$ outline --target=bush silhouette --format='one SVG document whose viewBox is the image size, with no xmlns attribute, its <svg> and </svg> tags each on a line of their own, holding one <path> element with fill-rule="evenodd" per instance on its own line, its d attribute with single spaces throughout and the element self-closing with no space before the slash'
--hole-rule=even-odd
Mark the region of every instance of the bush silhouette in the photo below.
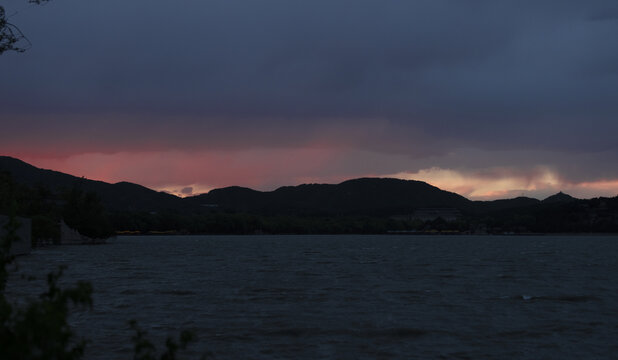
<svg viewBox="0 0 618 360">
<path fill-rule="evenodd" d="M 47 289 L 38 298 L 23 305 L 17 305 L 10 302 L 6 295 L 6 288 L 9 277 L 9 266 L 15 259 L 10 254 L 11 243 L 18 240 L 16 230 L 20 227 L 15 215 L 11 214 L 7 223 L 4 227 L 5 235 L 0 238 L 0 359 L 23 360 L 73 360 L 82 358 L 88 341 L 75 333 L 68 322 L 69 313 L 77 308 L 91 309 L 93 305 L 92 298 L 93 288 L 89 282 L 77 282 L 73 287 L 63 288 L 59 286 L 59 281 L 66 267 L 60 267 L 57 271 L 47 274 Z M 156 348 L 146 337 L 146 332 L 139 328 L 136 321 L 132 320 L 128 323 L 135 334 L 132 338 L 134 345 L 133 360 L 175 360 L 179 351 L 184 349 L 196 338 L 191 331 L 182 331 L 177 341 L 171 337 L 167 338 L 164 351 L 158 358 Z"/>
</svg>

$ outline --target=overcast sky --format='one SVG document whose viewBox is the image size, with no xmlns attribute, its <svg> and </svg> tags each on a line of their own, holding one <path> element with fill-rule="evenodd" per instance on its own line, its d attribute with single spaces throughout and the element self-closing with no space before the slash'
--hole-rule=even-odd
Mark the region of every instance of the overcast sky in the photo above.
<svg viewBox="0 0 618 360">
<path fill-rule="evenodd" d="M 0 56 L 0 152 L 43 167 L 110 182 L 128 180 L 156 189 L 188 194 L 234 184 L 265 190 L 308 182 L 336 182 L 360 176 L 391 176 L 423 180 L 474 199 L 509 197 L 523 195 L 541 198 L 561 190 L 580 197 L 618 196 L 618 5 L 617 1 L 381 0 L 221 0 L 151 1 L 133 0 L 54 0 L 40 7 L 23 0 L 2 1 L 11 22 L 18 25 L 33 45 L 24 53 L 6 53 Z"/>
</svg>

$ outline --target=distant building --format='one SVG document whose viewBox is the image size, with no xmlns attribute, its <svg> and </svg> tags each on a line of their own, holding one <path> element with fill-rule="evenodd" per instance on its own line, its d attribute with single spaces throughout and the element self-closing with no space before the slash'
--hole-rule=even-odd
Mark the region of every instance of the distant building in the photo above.
<svg viewBox="0 0 618 360">
<path fill-rule="evenodd" d="M 421 222 L 432 221 L 441 218 L 448 222 L 457 220 L 463 216 L 460 211 L 454 208 L 420 208 L 410 214 L 392 216 L 391 218 L 396 220 L 405 221 L 423 221 Z"/>
<path fill-rule="evenodd" d="M 32 224 L 31 219 L 17 217 L 17 221 L 18 221 L 20 225 L 17 230 L 18 241 L 12 242 L 10 254 L 13 255 L 22 255 L 30 253 L 32 249 Z M 5 225 L 9 222 L 9 216 L 0 215 L 0 238 L 6 235 Z"/>
<path fill-rule="evenodd" d="M 417 219 L 423 221 L 431 221 L 436 219 L 441 218 L 446 221 L 455 221 L 461 217 L 461 213 L 459 210 L 452 208 L 422 208 L 418 209 L 411 215 L 412 219 Z"/>
</svg>

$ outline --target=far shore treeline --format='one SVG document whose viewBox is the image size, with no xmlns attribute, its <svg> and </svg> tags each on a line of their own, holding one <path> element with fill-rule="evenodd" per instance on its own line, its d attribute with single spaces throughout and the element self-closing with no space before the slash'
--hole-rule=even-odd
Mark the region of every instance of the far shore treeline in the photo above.
<svg viewBox="0 0 618 360">
<path fill-rule="evenodd" d="M 79 178 L 54 171 L 38 169 L 19 160 L 8 157 L 0 157 L 0 214 L 14 213 L 32 219 L 33 243 L 54 242 L 59 239 L 59 224 L 61 220 L 82 234 L 94 238 L 105 238 L 117 234 L 376 234 L 391 233 L 432 234 L 436 233 L 461 234 L 507 233 L 512 234 L 551 233 L 618 233 L 618 197 L 581 200 L 560 193 L 543 200 L 522 197 L 513 199 L 481 202 L 469 200 L 459 195 L 442 190 L 420 181 L 368 178 L 351 180 L 335 185 L 316 184 L 284 187 L 270 192 L 261 192 L 245 188 L 233 187 L 214 190 L 207 194 L 183 199 L 130 183 L 111 184 Z"/>
</svg>

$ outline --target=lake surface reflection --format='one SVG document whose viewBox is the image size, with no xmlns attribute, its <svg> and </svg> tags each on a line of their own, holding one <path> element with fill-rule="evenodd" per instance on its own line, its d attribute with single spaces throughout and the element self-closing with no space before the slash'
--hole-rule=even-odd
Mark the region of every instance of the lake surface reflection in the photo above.
<svg viewBox="0 0 618 360">
<path fill-rule="evenodd" d="M 130 359 L 133 352 L 127 320 L 136 319 L 160 345 L 167 334 L 177 334 L 180 329 L 194 329 L 199 339 L 189 355 L 209 353 L 216 359 L 610 359 L 618 354 L 618 237 L 546 236 L 531 237 L 451 236 L 215 236 L 121 237 L 108 245 L 38 248 L 32 255 L 19 258 L 20 273 L 37 275 L 41 280 L 28 282 L 13 275 L 8 292 L 16 298 L 33 297 L 44 289 L 43 275 L 61 265 L 68 265 L 64 283 L 91 280 L 95 290 L 93 311 L 76 313 L 70 320 L 78 332 L 90 339 L 86 359 Z"/>
</svg>

